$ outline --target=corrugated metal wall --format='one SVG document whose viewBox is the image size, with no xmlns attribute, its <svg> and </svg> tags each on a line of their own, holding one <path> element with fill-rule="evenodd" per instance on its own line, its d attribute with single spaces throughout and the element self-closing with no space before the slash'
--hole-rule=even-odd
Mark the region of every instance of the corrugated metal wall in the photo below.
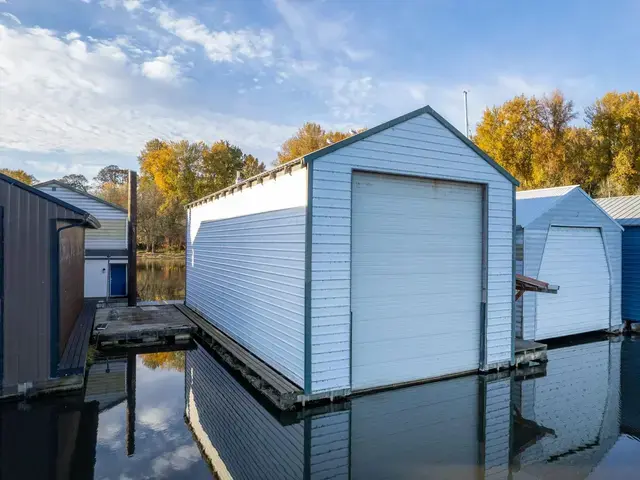
<svg viewBox="0 0 640 480">
<path fill-rule="evenodd" d="M 489 366 L 510 362 L 512 357 L 513 257 L 512 237 L 513 199 L 513 184 L 427 113 L 417 117 L 319 158 L 311 163 L 313 170 L 312 306 L 312 392 L 318 392 L 350 388 L 350 318 L 351 202 L 352 170 L 357 169 L 368 171 L 422 176 L 430 178 L 488 183 L 489 201 L 488 223 L 489 261 L 487 359 Z"/>
<path fill-rule="evenodd" d="M 54 185 L 47 185 L 39 189 L 70 204 L 86 211 L 94 216 L 101 224 L 101 228 L 96 230 L 89 230 L 86 234 L 86 249 L 118 250 L 127 249 L 127 213 L 86 196 L 60 186 Z"/>
<path fill-rule="evenodd" d="M 550 225 L 591 227 L 602 227 L 606 251 L 611 271 L 611 314 L 610 325 L 615 326 L 622 324 L 621 310 L 622 296 L 621 288 L 622 280 L 622 233 L 619 227 L 596 206 L 578 189 L 574 189 L 544 214 L 524 229 L 524 274 L 537 279 L 538 276 L 548 233 Z M 523 339 L 533 339 L 535 335 L 536 301 L 536 293 L 523 294 Z M 540 279 L 546 281 L 551 279 Z"/>
<path fill-rule="evenodd" d="M 51 292 L 51 243 L 53 236 L 53 219 L 70 219 L 81 220 L 82 216 L 27 191 L 0 180 L 0 203 L 4 208 L 5 261 L 4 266 L 4 364 L 3 385 L 8 386 L 24 382 L 48 379 L 50 372 L 50 322 L 52 305 Z M 75 285 L 82 296 L 83 286 L 82 278 Z M 69 291 L 70 296 L 77 295 Z"/>
<path fill-rule="evenodd" d="M 292 381 L 301 386 L 304 382 L 305 254 L 307 184 L 306 169 L 299 169 L 218 199 L 188 209 L 187 231 L 186 304 Z"/>
<path fill-rule="evenodd" d="M 77 286 L 84 285 L 84 242 L 85 228 L 78 227 L 62 230 L 59 235 L 59 286 L 60 300 L 59 337 L 59 355 L 62 355 L 79 314 L 82 309 L 84 300 L 84 289 Z M 58 227 L 64 226 L 65 222 L 59 222 Z"/>
<path fill-rule="evenodd" d="M 640 321 L 640 227 L 632 226 L 626 226 L 622 236 L 622 320 Z"/>
</svg>

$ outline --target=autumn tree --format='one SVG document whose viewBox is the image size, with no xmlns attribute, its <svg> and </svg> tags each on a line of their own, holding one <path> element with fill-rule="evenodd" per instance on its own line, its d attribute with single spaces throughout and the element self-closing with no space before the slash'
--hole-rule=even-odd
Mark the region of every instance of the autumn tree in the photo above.
<svg viewBox="0 0 640 480">
<path fill-rule="evenodd" d="M 21 169 L 15 169 L 1 168 L 0 173 L 1 173 L 15 179 L 28 185 L 32 185 L 38 182 L 35 176 L 28 173 Z"/>
<path fill-rule="evenodd" d="M 347 138 L 358 132 L 354 131 L 347 132 L 333 131 L 325 131 L 319 124 L 311 122 L 307 122 L 289 139 L 284 142 L 279 151 L 277 161 L 282 164 L 303 156 L 314 151 Z"/>
<path fill-rule="evenodd" d="M 590 128 L 594 139 L 595 159 L 594 172 L 596 172 L 598 183 L 607 184 L 608 193 L 612 192 L 623 195 L 636 194 L 640 186 L 640 95 L 636 92 L 620 93 L 616 92 L 609 92 L 586 109 L 586 121 Z"/>
<path fill-rule="evenodd" d="M 86 192 L 88 191 L 89 182 L 85 176 L 81 174 L 68 174 L 57 180 L 78 190 Z"/>
<path fill-rule="evenodd" d="M 495 106 L 484 111 L 482 118 L 476 129 L 476 133 L 473 139 L 476 144 L 520 181 L 523 188 L 534 188 L 538 185 L 534 175 L 534 169 L 537 139 L 542 136 L 542 127 L 538 120 L 540 106 L 538 101 L 521 95 L 516 97 L 500 106 Z"/>
<path fill-rule="evenodd" d="M 265 167 L 255 156 L 244 154 L 240 148 L 225 141 L 218 141 L 208 145 L 203 142 L 190 142 L 186 141 L 170 142 L 154 139 L 146 144 L 139 157 L 141 176 L 141 185 L 146 181 L 152 182 L 157 190 L 154 194 L 162 196 L 162 203 L 157 209 L 161 216 L 163 225 L 161 229 L 164 236 L 164 244 L 176 247 L 184 244 L 184 234 L 186 226 L 185 205 L 201 197 L 222 189 L 234 183 L 238 174 L 243 178 L 248 178 L 264 171 Z M 158 198 L 154 197 L 150 204 L 154 205 Z M 156 228 L 154 223 L 150 223 L 148 228 Z"/>
<path fill-rule="evenodd" d="M 140 243 L 144 244 L 149 252 L 154 253 L 159 240 L 163 237 L 163 228 L 166 221 L 162 214 L 162 210 L 164 202 L 164 197 L 154 182 L 148 177 L 142 177 L 138 188 L 137 217 L 137 226 Z"/>
</svg>

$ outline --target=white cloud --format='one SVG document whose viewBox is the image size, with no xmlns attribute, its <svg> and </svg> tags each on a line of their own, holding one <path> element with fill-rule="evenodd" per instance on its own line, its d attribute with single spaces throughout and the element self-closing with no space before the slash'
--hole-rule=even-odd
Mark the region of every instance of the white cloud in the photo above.
<svg viewBox="0 0 640 480">
<path fill-rule="evenodd" d="M 141 68 L 143 75 L 151 79 L 169 82 L 175 82 L 180 78 L 181 72 L 180 66 L 177 63 L 172 55 L 167 55 L 163 56 L 159 56 L 152 60 L 144 62 Z"/>
<path fill-rule="evenodd" d="M 133 11 L 141 8 L 142 4 L 143 3 L 139 0 L 123 0 L 123 7 L 128 11 Z"/>
<path fill-rule="evenodd" d="M 6 12 L 0 12 L 0 16 L 4 16 L 4 17 L 8 18 L 14 22 L 19 25 L 21 25 L 21 21 L 14 15 L 10 13 Z"/>
<path fill-rule="evenodd" d="M 70 41 L 78 39 L 82 38 L 81 37 L 81 36 L 78 32 L 72 31 L 65 35 L 65 40 Z"/>
<path fill-rule="evenodd" d="M 231 31 L 211 31 L 195 17 L 181 17 L 173 10 L 166 8 L 150 8 L 150 12 L 155 15 L 158 25 L 165 30 L 186 42 L 201 45 L 212 62 L 240 62 L 253 59 L 258 59 L 268 63 L 273 54 L 274 42 L 274 37 L 271 32 L 264 30 L 258 32 L 246 29 Z"/>
<path fill-rule="evenodd" d="M 169 422 L 173 415 L 171 408 L 164 406 L 154 407 L 142 409 L 138 414 L 138 418 L 139 422 L 155 431 L 163 431 L 167 429 Z"/>
<path fill-rule="evenodd" d="M 294 130 L 291 126 L 278 125 L 215 112 L 203 105 L 169 104 L 162 92 L 154 91 L 147 78 L 138 73 L 142 68 L 118 41 L 82 40 L 73 35 L 68 40 L 52 31 L 38 28 L 11 28 L 0 25 L 0 90 L 2 94 L 2 114 L 0 118 L 0 148 L 16 150 L 27 152 L 65 152 L 70 155 L 101 151 L 101 158 L 108 152 L 114 155 L 135 157 L 147 140 L 158 137 L 167 139 L 212 140 L 223 138 L 249 151 L 273 151 Z"/>
<path fill-rule="evenodd" d="M 198 461 L 202 458 L 199 450 L 195 444 L 179 446 L 175 451 L 166 453 L 161 456 L 154 459 L 151 464 L 155 477 L 162 477 L 170 475 L 171 471 L 183 471 L 188 469 L 193 463 Z"/>
</svg>

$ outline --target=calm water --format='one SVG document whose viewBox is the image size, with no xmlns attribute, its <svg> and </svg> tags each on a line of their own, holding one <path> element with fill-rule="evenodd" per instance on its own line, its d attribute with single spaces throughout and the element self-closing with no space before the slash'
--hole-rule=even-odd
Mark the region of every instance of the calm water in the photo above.
<svg viewBox="0 0 640 480">
<path fill-rule="evenodd" d="M 640 337 L 613 341 L 603 340 L 551 350 L 547 368 L 528 379 L 467 377 L 355 398 L 350 402 L 314 412 L 281 414 L 271 409 L 225 369 L 205 348 L 198 346 L 190 351 L 98 358 L 89 373 L 86 395 L 63 400 L 2 405 L 1 433 L 2 478 L 76 478 L 115 479 L 160 478 L 204 479 L 213 477 L 255 479 L 318 478 L 359 479 L 470 478 L 521 479 L 552 478 L 640 478 Z"/>
<path fill-rule="evenodd" d="M 171 259 L 155 260 L 140 259 L 137 263 L 137 286 L 139 298 L 144 301 L 171 300 L 183 299 L 185 295 L 185 272 L 186 272 L 184 259 Z"/>
</svg>

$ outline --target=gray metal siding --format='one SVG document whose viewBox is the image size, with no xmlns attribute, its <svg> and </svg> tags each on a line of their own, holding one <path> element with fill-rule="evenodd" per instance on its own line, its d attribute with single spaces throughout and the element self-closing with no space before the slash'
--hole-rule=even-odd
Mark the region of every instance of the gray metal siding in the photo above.
<svg viewBox="0 0 640 480">
<path fill-rule="evenodd" d="M 21 383 L 48 379 L 50 374 L 50 324 L 52 304 L 51 293 L 51 242 L 53 237 L 52 219 L 67 219 L 82 220 L 82 216 L 25 190 L 0 180 L 0 203 L 4 208 L 4 233 L 5 237 L 4 252 L 4 286 L 5 290 L 4 321 L 4 386 L 11 386 Z M 82 292 L 83 282 L 74 285 Z"/>
<path fill-rule="evenodd" d="M 550 225 L 563 226 L 592 227 L 601 227 L 611 275 L 610 326 L 616 326 L 622 323 L 621 311 L 622 257 L 622 233 L 618 225 L 587 198 L 579 189 L 575 189 L 555 204 L 551 209 L 529 225 L 524 231 L 524 274 L 537 279 Z M 523 339 L 533 339 L 535 335 L 536 301 L 536 293 L 528 293 L 523 296 Z M 550 281 L 542 277 L 542 281 Z"/>
<path fill-rule="evenodd" d="M 625 230 L 622 235 L 622 319 L 636 322 L 640 322 L 640 227 L 634 226 L 625 226 Z"/>
<path fill-rule="evenodd" d="M 101 228 L 96 230 L 91 230 L 87 232 L 85 242 L 85 249 L 127 249 L 127 214 L 122 211 L 91 198 L 76 192 L 57 185 L 48 185 L 38 188 L 46 193 L 84 210 L 93 215 L 101 224 Z"/>
<path fill-rule="evenodd" d="M 306 170 L 302 169 L 219 199 L 189 208 L 187 219 L 187 233 L 186 304 L 218 328 L 298 385 L 304 385 L 305 242 L 306 198 Z"/>
<path fill-rule="evenodd" d="M 312 342 L 312 392 L 336 390 L 350 387 L 350 344 L 351 178 L 353 170 L 412 175 L 437 179 L 483 183 L 488 184 L 489 199 L 488 232 L 489 252 L 488 263 L 488 302 L 487 361 L 490 366 L 510 361 L 512 354 L 512 309 L 513 305 L 512 276 L 513 192 L 511 182 L 428 114 L 424 114 L 321 157 L 312 162 L 313 174 L 312 203 L 313 207 L 311 320 Z"/>
</svg>

